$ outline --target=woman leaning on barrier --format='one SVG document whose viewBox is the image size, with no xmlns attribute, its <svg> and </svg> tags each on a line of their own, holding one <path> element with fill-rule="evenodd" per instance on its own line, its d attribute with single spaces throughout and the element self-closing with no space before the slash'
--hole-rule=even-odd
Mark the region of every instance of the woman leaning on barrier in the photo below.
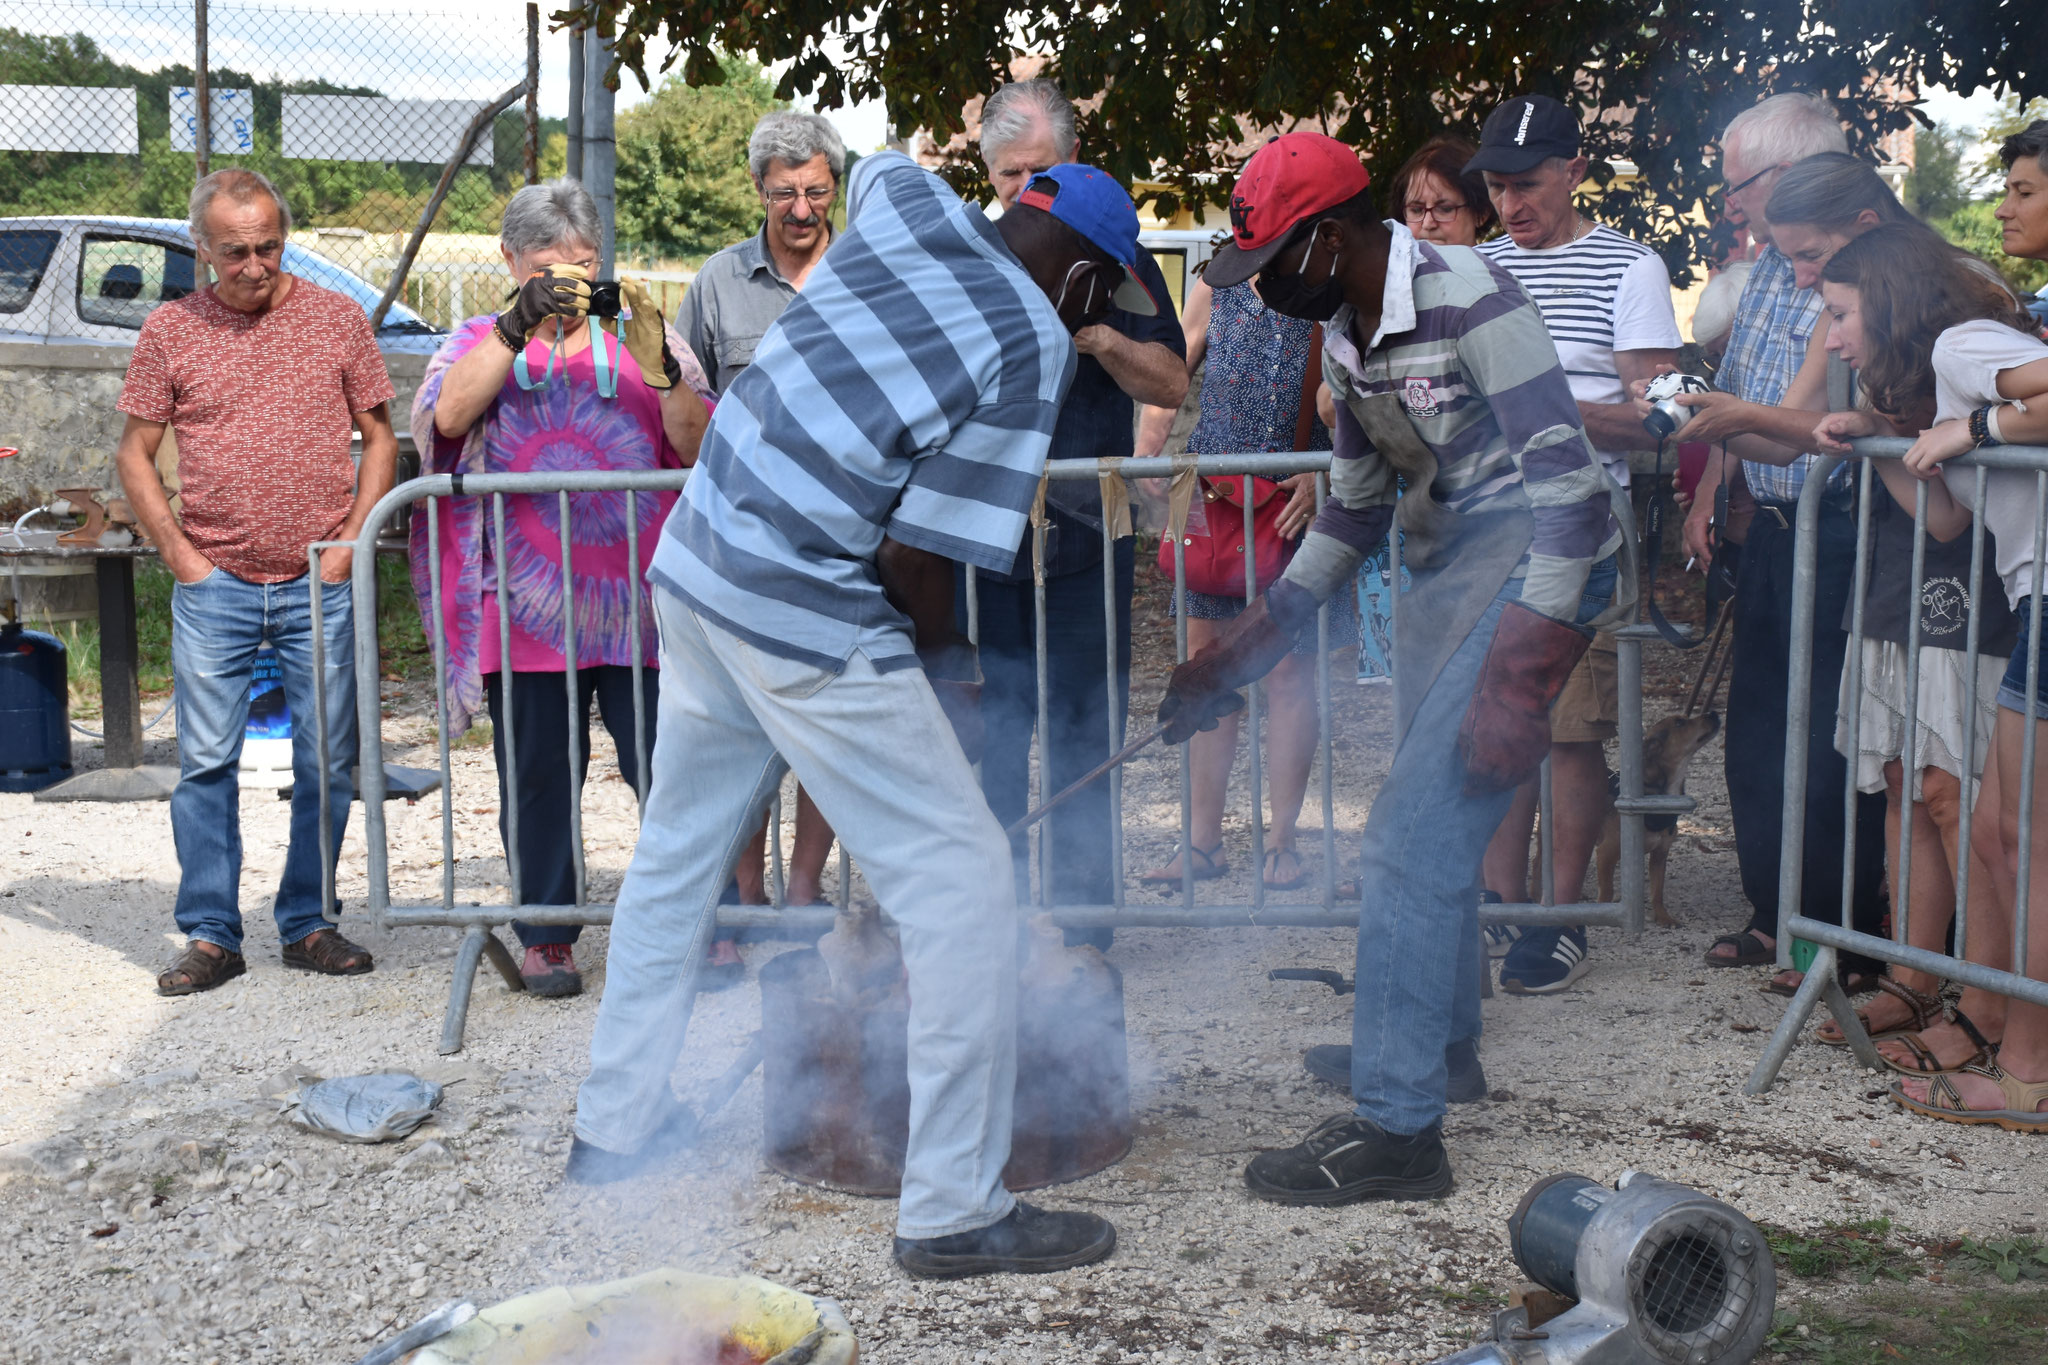
<svg viewBox="0 0 2048 1365">
<path fill-rule="evenodd" d="M 2048 716 L 2048 686 L 2028 697 L 2027 666 L 2040 650 L 2029 627 L 2042 575 L 2033 553 L 2037 523 L 2048 511 L 2035 496 L 2036 476 L 2032 469 L 1989 469 L 1980 504 L 1976 469 L 1942 467 L 1951 458 L 1997 444 L 2048 445 L 2048 349 L 2034 320 L 1967 263 L 1950 256 L 1928 257 L 1910 232 L 1889 228 L 1871 232 L 1835 255 L 1824 270 L 1822 289 L 1832 348 L 1857 367 L 1873 407 L 1904 413 L 1934 396 L 1933 420 L 1901 461 L 1877 462 L 1891 496 L 1910 508 L 1925 487 L 1929 536 L 1947 543 L 1969 534 L 1973 507 L 1997 542 L 1997 570 L 2018 622 L 2017 643 L 1998 688 L 1995 727 L 1972 818 L 1972 891 L 1967 952 L 1971 961 L 2048 981 L 2048 820 L 2021 826 L 2024 748 L 2028 719 Z M 2048 1133 L 2048 1009 L 1984 992 L 1967 992 L 1954 1023 L 1974 1022 L 1975 1051 L 1960 1067 L 1894 1084 L 1891 1094 L 1902 1106 L 1937 1119 Z M 2028 961 L 2014 963 L 2012 934 L 2023 838 L 2031 845 Z M 1814 432 L 1823 448 L 1840 451 L 1848 438 L 1879 433 L 1879 423 L 1867 414 L 1832 414 Z M 1893 1053 L 1886 1058 L 1901 1071 L 1929 1070 L 1935 1055 L 1923 1045 L 1904 1059 Z"/>
<path fill-rule="evenodd" d="M 1207 362 L 1199 399 L 1199 417 L 1186 446 L 1190 454 L 1329 450 L 1332 438 L 1311 408 L 1320 369 L 1319 325 L 1267 310 L 1252 281 L 1216 291 L 1199 277 L 1189 291 L 1182 318 L 1190 374 Z M 1317 639 L 1312 631 L 1264 681 L 1271 811 L 1261 873 L 1265 886 L 1279 891 L 1299 887 L 1309 879 L 1296 850 L 1296 828 L 1318 735 L 1316 681 Z M 1227 874 L 1220 826 L 1237 744 L 1239 717 L 1233 714 L 1190 741 L 1193 879 L 1208 880 Z M 1316 513 L 1316 474 L 1304 473 L 1276 481 L 1254 478 L 1255 550 L 1264 536 L 1276 536 L 1284 554 L 1275 565 L 1261 565 L 1260 588 L 1267 586 L 1267 568 L 1276 576 Z M 1205 529 L 1187 528 L 1186 563 L 1207 562 L 1206 546 L 1195 543 L 1216 534 L 1243 533 L 1243 478 L 1203 479 Z M 1243 572 L 1234 559 L 1236 594 L 1186 590 L 1189 656 L 1220 635 L 1222 623 L 1244 611 Z M 1341 649 L 1358 642 L 1357 621 L 1348 592 L 1333 600 L 1329 645 Z M 1141 419 L 1140 454 L 1157 454 L 1164 443 L 1173 412 L 1148 406 Z M 1148 884 L 1178 885 L 1183 881 L 1179 857 L 1141 877 Z M 1171 564 L 1170 545 L 1162 556 L 1162 568 Z"/>
<path fill-rule="evenodd" d="M 675 493 L 570 493 L 569 584 L 564 583 L 564 529 L 557 493 L 505 496 L 502 540 L 491 497 L 444 497 L 436 506 L 441 603 L 433 612 L 428 518 L 416 516 L 411 527 L 411 572 L 428 630 L 440 632 L 445 646 L 450 737 L 488 708 L 499 783 L 499 824 L 521 905 L 579 903 L 571 818 L 588 765 L 589 705 L 594 698 L 629 789 L 641 788 L 641 755 L 653 750 L 658 703 L 656 633 L 641 582 Z M 616 337 L 589 315 L 602 231 L 594 204 L 581 185 L 566 179 L 523 188 L 506 204 L 500 242 L 515 291 L 507 311 L 462 322 L 428 364 L 410 417 L 426 472 L 561 474 L 597 471 L 675 469 L 693 464 L 713 398 L 698 361 L 639 289 L 624 287 L 629 312 Z M 581 927 L 515 924 L 524 953 L 521 974 L 535 996 L 573 995 L 582 987 L 571 949 Z M 579 762 L 572 768 L 565 633 L 573 626 Z M 645 735 L 636 735 L 632 620 L 637 606 Z M 509 630 L 501 635 L 498 583 L 503 574 Z M 629 556 L 628 509 L 637 533 L 638 563 Z M 575 602 L 573 620 L 564 621 L 565 586 Z"/>
</svg>

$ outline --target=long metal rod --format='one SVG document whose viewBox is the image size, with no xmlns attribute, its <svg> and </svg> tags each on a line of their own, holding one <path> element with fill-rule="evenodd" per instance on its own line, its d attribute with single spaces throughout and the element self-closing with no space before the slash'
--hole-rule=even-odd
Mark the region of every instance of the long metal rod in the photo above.
<svg viewBox="0 0 2048 1365">
<path fill-rule="evenodd" d="M 195 179 L 204 179 L 210 172 L 211 129 L 209 36 L 208 32 L 209 0 L 194 0 L 195 39 L 194 94 L 195 116 Z"/>
<path fill-rule="evenodd" d="M 1267 854 L 1265 835 L 1264 780 L 1260 734 L 1263 688 L 1256 679 L 1247 690 L 1247 701 L 1242 724 L 1248 747 L 1248 778 L 1253 855 L 1258 861 L 1258 868 L 1251 880 L 1251 901 L 1255 911 L 1264 905 L 1266 888 L 1264 872 Z M 1258 594 L 1256 563 L 1255 516 L 1253 476 L 1247 475 L 1241 478 L 1243 537 L 1242 550 L 1246 590 L 1245 603 L 1247 610 Z"/>
<path fill-rule="evenodd" d="M 586 858 L 582 835 L 583 724 L 587 706 L 581 690 L 580 657 L 575 631 L 575 584 L 572 560 L 572 523 L 570 493 L 564 491 L 557 493 L 561 551 L 563 656 L 567 710 L 566 750 L 571 794 L 568 811 L 577 903 L 581 904 L 587 895 Z M 592 338 L 595 345 L 603 345 L 602 336 Z"/>
<path fill-rule="evenodd" d="M 1817 561 L 1817 536 L 1821 502 L 1828 476 L 1839 460 L 1818 455 L 1809 470 L 1797 505 L 1792 612 L 1787 680 L 1786 743 L 1783 764 L 1784 810 L 1798 817 L 1784 819 L 1781 834 L 1776 955 L 1779 969 L 1792 968 L 1791 939 L 1784 926 L 1798 912 L 1803 881 L 1803 844 L 1805 795 L 1807 788 L 1807 735 L 1811 721 L 1814 601 Z"/>
<path fill-rule="evenodd" d="M 1179 766 L 1181 903 L 1185 909 L 1194 905 L 1194 888 L 1192 828 L 1192 784 L 1191 745 L 1179 745 Z M 1185 536 L 1173 536 L 1176 663 L 1184 663 L 1188 658 L 1188 590 L 1186 586 Z"/>
<path fill-rule="evenodd" d="M 443 583 L 439 531 L 439 499 L 430 498 L 425 501 L 428 531 L 430 641 L 434 671 L 439 765 L 441 774 L 442 844 L 442 897 L 444 905 L 453 906 L 456 856 L 454 835 L 452 765 L 449 743 L 449 724 Z"/>
<path fill-rule="evenodd" d="M 2025 684 L 2026 690 L 2017 827 L 2019 832 L 2013 922 L 2013 970 L 2024 974 L 2028 963 L 2029 917 L 2035 790 L 2035 768 L 2038 733 L 2044 559 L 2048 559 L 2048 469 L 2036 473 L 2036 501 L 2030 590 L 2028 595 L 2029 617 Z"/>
<path fill-rule="evenodd" d="M 1971 604 L 1966 623 L 1965 659 L 1969 674 L 1971 703 L 1965 711 L 1964 752 L 1971 779 L 1962 783 L 1963 797 L 1959 810 L 1955 888 L 1954 931 L 1955 956 L 1968 960 L 1968 910 L 1973 810 L 1980 787 L 1976 766 L 1977 739 L 1979 720 L 1980 652 L 1984 578 L 1985 532 L 1983 517 L 1973 517 L 1970 577 L 1967 590 Z M 1983 507 L 1988 471 L 1980 466 L 1975 471 L 1974 507 Z M 2000 583 L 1992 591 L 2003 591 Z"/>
<path fill-rule="evenodd" d="M 1249 905 L 1060 905 L 1041 907 L 1056 924 L 1069 927 L 1128 928 L 1357 927 L 1358 910 L 1348 902 L 1331 907 L 1310 903 L 1271 903 L 1254 913 Z M 1612 903 L 1577 902 L 1558 905 L 1482 905 L 1482 924 L 1621 926 L 1619 908 Z M 808 933 L 831 927 L 834 912 L 823 907 L 718 906 L 717 925 L 735 928 L 772 928 Z M 513 917 L 507 907 L 460 907 L 448 912 L 436 906 L 401 906 L 390 909 L 390 923 L 397 927 L 498 925 Z M 517 919 L 532 925 L 609 925 L 614 906 L 590 901 L 580 906 L 519 906 Z"/>
<path fill-rule="evenodd" d="M 504 763 L 502 795 L 509 883 L 514 904 L 523 904 L 523 859 L 520 852 L 518 753 L 515 733 L 511 633 L 505 510 L 505 494 L 492 494 L 497 614 L 500 638 L 499 669 Z"/>
<path fill-rule="evenodd" d="M 1325 601 L 1318 611 L 1317 697 L 1318 748 L 1321 764 L 1320 794 L 1322 810 L 1322 874 L 1320 879 L 1323 905 L 1335 905 L 1338 867 L 1335 844 L 1333 717 L 1331 655 L 1331 602 Z M 1319 515 L 1327 500 L 1327 476 L 1318 475 L 1316 481 L 1316 507 Z M 1361 612 L 1359 620 L 1362 641 L 1364 624 Z"/>
<path fill-rule="evenodd" d="M 1164 734 L 1168 726 L 1162 724 L 1128 744 L 1081 777 L 1046 800 L 1008 827 L 1005 836 L 1012 837 L 1032 827 L 1056 808 L 1106 775 L 1113 774 L 1130 758 Z"/>
<path fill-rule="evenodd" d="M 1033 628 L 1036 706 L 1035 725 L 1039 751 L 1038 788 L 1041 798 L 1050 791 L 1053 772 L 1051 757 L 1054 748 L 1050 728 L 1048 621 L 1044 564 L 1048 531 L 1044 518 L 1039 518 L 1032 528 Z M 1038 832 L 1036 846 L 1038 896 L 1042 903 L 1052 904 L 1053 830 L 1049 827 Z"/>
<path fill-rule="evenodd" d="M 650 776 L 644 691 L 644 654 L 641 618 L 643 609 L 643 582 L 639 546 L 637 490 L 624 491 L 628 558 L 628 645 L 631 657 L 631 674 L 635 769 L 634 787 L 640 816 L 644 818 Z"/>
<path fill-rule="evenodd" d="M 1925 578 L 1927 483 L 1915 481 L 1916 504 L 1909 585 L 1904 702 L 1899 842 L 1893 873 L 1895 904 L 1893 928 L 1896 941 L 1911 942 L 1913 827 L 1921 795 L 1917 790 L 1920 771 L 1916 760 L 1920 669 L 1920 609 Z M 1854 619 L 1859 632 L 1850 643 L 1861 654 L 1862 599 L 1858 594 Z M 1848 755 L 1850 787 L 1853 793 L 1859 748 L 1852 744 Z M 1867 460 L 1859 473 L 1867 496 L 1875 472 Z M 1853 879 L 1845 889 L 1843 924 L 1852 925 L 1849 894 L 1853 892 Z M 1853 805 L 1845 842 L 1853 852 L 1856 836 Z M 1860 714 L 1861 688 L 1843 694 L 1856 699 L 1851 703 Z M 1966 755 L 1962 761 L 1966 770 L 1973 766 L 1974 758 Z M 1865 538 L 1859 525 L 1859 548 Z M 1859 551 L 1859 568 L 1864 557 Z M 1848 875 L 1853 878 L 1853 862 Z"/>
<path fill-rule="evenodd" d="M 1124 735 L 1124 717 L 1122 713 L 1120 645 L 1124 633 L 1119 630 L 1120 615 L 1117 588 L 1115 526 L 1106 509 L 1102 521 L 1103 588 L 1107 749 L 1116 750 Z M 1121 764 L 1109 769 L 1111 814 L 1110 877 L 1112 903 L 1123 904 L 1125 880 L 1122 808 L 1122 777 Z"/>
<path fill-rule="evenodd" d="M 319 847 L 322 871 L 322 918 L 330 925 L 339 923 L 339 909 L 336 891 L 336 857 L 331 826 L 332 797 L 329 760 L 331 739 L 327 725 L 328 707 L 326 676 L 328 663 L 325 646 L 323 582 L 319 570 L 321 551 L 336 542 L 316 542 L 308 546 L 311 641 L 313 672 L 315 745 L 318 786 Z"/>
<path fill-rule="evenodd" d="M 1841 696 L 1847 709 L 1848 771 L 1843 793 L 1843 837 L 1841 851 L 1841 878 L 1840 923 L 1852 924 L 1856 877 L 1856 834 L 1859 794 L 1855 768 L 1861 749 L 1861 700 L 1863 684 L 1862 650 L 1864 610 L 1869 570 L 1867 546 L 1871 497 L 1871 472 L 1866 463 L 1860 471 L 1857 527 L 1854 539 L 1856 550 L 1849 609 L 1849 633 L 1845 656 Z M 1806 729 L 1787 725 L 1787 749 L 1799 748 L 1804 762 Z M 1810 641 L 1806 647 L 1810 661 L 1811 651 L 1810 636 L 1794 637 Z M 1902 821 L 1902 828 L 1910 830 L 1911 820 Z"/>
</svg>

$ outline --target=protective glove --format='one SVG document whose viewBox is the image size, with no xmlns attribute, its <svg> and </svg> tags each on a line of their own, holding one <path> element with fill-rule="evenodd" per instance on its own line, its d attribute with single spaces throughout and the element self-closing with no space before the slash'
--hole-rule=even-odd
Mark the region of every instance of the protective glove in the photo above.
<svg viewBox="0 0 2048 1365">
<path fill-rule="evenodd" d="M 590 299 L 587 276 L 579 267 L 563 264 L 548 267 L 531 275 L 521 284 L 510 307 L 495 320 L 493 330 L 502 344 L 515 353 L 523 350 L 537 328 L 551 316 L 573 321 L 587 315 Z"/>
<path fill-rule="evenodd" d="M 1482 795 L 1512 789 L 1535 774 L 1551 744 L 1550 709 L 1591 641 L 1592 631 L 1538 614 L 1517 602 L 1507 604 L 1490 644 L 1474 694 L 1465 715 L 1458 738 L 1459 753 L 1466 770 L 1465 794 Z"/>
<path fill-rule="evenodd" d="M 622 310 L 618 324 L 621 343 L 638 364 L 644 382 L 652 389 L 667 390 L 681 377 L 681 367 L 668 348 L 662 314 L 648 290 L 638 280 L 620 280 Z"/>
<path fill-rule="evenodd" d="M 1184 742 L 1197 732 L 1215 729 L 1221 717 L 1235 713 L 1246 704 L 1236 690 L 1268 674 L 1293 647 L 1297 631 L 1275 616 L 1268 590 L 1232 621 L 1221 637 L 1175 668 L 1157 713 L 1158 722 L 1168 727 L 1163 738 L 1171 745 Z M 1277 584 L 1273 587 L 1303 592 L 1291 584 Z M 1312 603 L 1307 610 L 1312 621 L 1315 609 Z"/>
</svg>

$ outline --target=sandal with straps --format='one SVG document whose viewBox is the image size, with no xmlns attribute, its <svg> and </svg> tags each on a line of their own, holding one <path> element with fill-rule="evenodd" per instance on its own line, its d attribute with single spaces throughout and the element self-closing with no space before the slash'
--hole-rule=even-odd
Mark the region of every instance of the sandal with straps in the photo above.
<svg viewBox="0 0 2048 1365">
<path fill-rule="evenodd" d="M 1998 1085 L 2007 1108 L 1991 1110 L 1973 1109 L 1964 1101 L 1947 1074 L 1935 1075 L 1930 1082 L 1927 1101 L 1923 1102 L 1904 1094 L 1902 1082 L 1889 1087 L 1892 1099 L 1900 1106 L 1918 1114 L 1946 1122 L 1971 1125 L 1994 1124 L 2010 1132 L 2048 1133 L 2048 1112 L 2040 1112 L 2039 1105 L 2048 1098 L 2048 1081 L 2026 1083 L 2006 1073 L 1992 1060 L 1964 1068 L 1960 1070 L 1989 1079 Z"/>
<path fill-rule="evenodd" d="M 1908 1076 L 1938 1075 L 1974 1067 L 1994 1064 L 1999 1045 L 1989 1041 L 1960 1009 L 1951 1009 L 1947 1011 L 1948 1021 L 1957 1024 L 1973 1043 L 1976 1050 L 1968 1057 L 1953 1065 L 1943 1063 L 1917 1031 L 1898 1033 L 1888 1040 L 1900 1043 L 1906 1047 L 1912 1058 L 1910 1066 L 1880 1053 L 1881 1060 L 1892 1070 Z"/>
<path fill-rule="evenodd" d="M 1921 992 L 1889 977 L 1878 977 L 1876 988 L 1904 1002 L 1909 1010 L 1909 1021 L 1880 1031 L 1871 1031 L 1867 1010 L 1857 1010 L 1857 1016 L 1873 1042 L 1890 1039 L 1917 1032 L 1947 1019 L 1947 1011 L 1939 995 Z M 1828 1046 L 1847 1047 L 1848 1041 L 1837 1022 L 1831 1018 L 1824 1021 L 1815 1034 L 1818 1041 Z"/>
<path fill-rule="evenodd" d="M 1192 880 L 1199 882 L 1218 879 L 1228 874 L 1229 868 L 1227 860 L 1221 856 L 1222 847 L 1220 842 L 1214 849 L 1206 850 L 1190 845 L 1189 850 L 1193 857 Z M 1183 879 L 1179 871 L 1169 871 L 1167 866 L 1142 874 L 1139 879 L 1141 883 L 1155 885 L 1180 885 Z"/>
<path fill-rule="evenodd" d="M 243 954 L 222 949 L 219 953 L 212 953 L 199 946 L 200 940 L 192 940 L 180 957 L 157 978 L 157 993 L 161 996 L 181 996 L 209 991 L 246 972 L 246 963 Z"/>
</svg>

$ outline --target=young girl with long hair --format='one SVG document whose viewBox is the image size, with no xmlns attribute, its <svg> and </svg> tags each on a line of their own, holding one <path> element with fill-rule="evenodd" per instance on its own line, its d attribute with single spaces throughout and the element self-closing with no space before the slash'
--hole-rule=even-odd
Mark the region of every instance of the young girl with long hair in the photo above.
<svg viewBox="0 0 2048 1365">
<path fill-rule="evenodd" d="M 1973 813 L 1970 959 L 1985 965 L 2012 970 L 2012 930 L 2022 838 L 2031 844 L 2028 960 L 2017 968 L 2034 979 L 2048 980 L 2048 819 L 2020 828 L 2020 785 L 2026 724 L 2048 721 L 2048 687 L 2034 700 L 2026 695 L 2027 660 L 2040 647 L 2029 626 L 2043 568 L 2034 560 L 2035 476 L 2030 472 L 1994 469 L 1979 471 L 1943 463 L 1985 445 L 2048 444 L 2048 344 L 2001 284 L 1959 254 L 1929 254 L 1916 233 L 1890 226 L 1871 230 L 1833 255 L 1820 276 L 1831 350 L 1857 369 L 1870 412 L 1829 414 L 1813 433 L 1821 449 L 1841 451 L 1850 437 L 1881 433 L 1883 412 L 1910 428 L 1931 404 L 1932 420 L 1903 459 L 1876 461 L 1878 473 L 1899 505 L 1910 510 L 1925 486 L 1928 535 L 1945 543 L 1967 534 L 1974 513 L 1996 541 L 1996 571 L 2018 622 L 2017 643 L 2000 683 L 1992 741 Z M 2048 1133 L 2048 1009 L 1974 989 L 1965 992 L 1959 1019 L 1975 1020 L 1974 1051 L 1963 1064 L 1894 1085 L 1892 1095 L 1904 1107 L 1940 1119 Z M 1915 1057 L 1900 1070 L 1933 1070 L 1931 1055 Z M 2036 782 L 2048 768 L 2048 745 L 2038 746 Z"/>
</svg>

